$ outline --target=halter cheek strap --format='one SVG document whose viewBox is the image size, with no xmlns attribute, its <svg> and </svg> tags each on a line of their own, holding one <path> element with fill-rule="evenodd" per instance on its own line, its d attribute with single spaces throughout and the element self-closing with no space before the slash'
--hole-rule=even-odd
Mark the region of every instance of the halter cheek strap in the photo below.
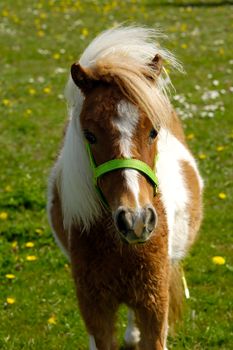
<svg viewBox="0 0 233 350">
<path fill-rule="evenodd" d="M 158 181 L 157 177 L 154 171 L 145 163 L 137 159 L 131 159 L 126 158 L 114 159 L 101 164 L 97 167 L 93 155 L 91 151 L 90 145 L 87 141 L 86 145 L 89 158 L 91 167 L 93 172 L 93 177 L 94 185 L 101 200 L 105 206 L 109 207 L 109 206 L 101 190 L 98 185 L 98 179 L 105 174 L 111 172 L 115 170 L 124 169 L 132 169 L 137 170 L 141 173 L 151 182 L 154 189 L 154 197 L 157 193 Z"/>
</svg>

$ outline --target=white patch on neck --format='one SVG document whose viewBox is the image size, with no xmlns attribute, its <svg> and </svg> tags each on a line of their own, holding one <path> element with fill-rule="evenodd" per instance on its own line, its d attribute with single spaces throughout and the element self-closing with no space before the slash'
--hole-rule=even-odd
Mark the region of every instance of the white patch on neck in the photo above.
<svg viewBox="0 0 233 350">
<path fill-rule="evenodd" d="M 132 140 L 139 118 L 139 113 L 137 107 L 130 103 L 123 100 L 117 106 L 118 115 L 114 120 L 113 124 L 118 130 L 120 134 L 120 150 L 123 158 L 131 158 L 132 155 L 131 150 L 132 144 Z M 137 207 L 140 207 L 139 200 L 139 194 L 140 190 L 138 180 L 139 174 L 136 170 L 130 169 L 126 169 L 128 170 L 123 170 L 124 178 L 125 176 L 127 186 L 134 196 Z"/>
<path fill-rule="evenodd" d="M 159 157 L 156 164 L 156 168 L 159 184 L 159 188 L 162 196 L 162 200 L 166 211 L 169 232 L 168 251 L 170 258 L 174 260 L 182 259 L 185 256 L 189 232 L 188 222 L 189 218 L 187 207 L 189 200 L 189 192 L 185 182 L 181 167 L 181 161 L 187 161 L 192 166 L 196 173 L 199 181 L 200 187 L 202 190 L 203 183 L 198 171 L 197 166 L 193 157 L 187 148 L 167 130 L 161 127 L 158 137 L 158 142 L 157 144 Z"/>
</svg>

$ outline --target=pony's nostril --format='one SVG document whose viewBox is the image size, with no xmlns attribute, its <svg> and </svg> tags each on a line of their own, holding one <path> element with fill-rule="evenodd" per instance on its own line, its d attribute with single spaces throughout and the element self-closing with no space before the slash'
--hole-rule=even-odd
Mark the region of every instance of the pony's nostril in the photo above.
<svg viewBox="0 0 233 350">
<path fill-rule="evenodd" d="M 145 208 L 146 213 L 145 216 L 145 226 L 148 232 L 152 232 L 155 227 L 156 222 L 157 218 L 157 216 L 155 210 L 150 206 L 149 206 Z"/>
<path fill-rule="evenodd" d="M 132 220 L 132 216 L 130 212 L 124 209 L 120 209 L 117 213 L 115 217 L 115 220 L 117 227 L 119 231 L 126 234 L 131 228 L 133 223 Z"/>
</svg>

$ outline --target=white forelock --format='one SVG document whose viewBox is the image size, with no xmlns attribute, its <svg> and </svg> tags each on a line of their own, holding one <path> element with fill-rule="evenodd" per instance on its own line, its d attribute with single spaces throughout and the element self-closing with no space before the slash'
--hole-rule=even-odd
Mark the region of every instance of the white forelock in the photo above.
<svg viewBox="0 0 233 350">
<path fill-rule="evenodd" d="M 99 61 L 109 55 L 115 54 L 123 57 L 129 57 L 134 61 L 143 66 L 147 67 L 158 53 L 166 63 L 171 70 L 173 68 L 183 72 L 182 65 L 177 60 L 172 53 L 160 46 L 157 41 L 163 37 L 165 37 L 158 30 L 134 26 L 124 27 L 119 26 L 119 27 L 104 31 L 93 40 L 85 50 L 79 59 L 79 63 L 84 67 L 93 67 Z M 157 87 L 164 95 L 171 85 L 171 81 L 164 67 L 163 71 L 158 78 L 157 83 Z M 70 78 L 66 90 L 66 96 L 69 105 L 75 103 L 76 97 L 78 93 L 78 89 Z"/>
<path fill-rule="evenodd" d="M 140 63 L 141 66 L 149 66 L 156 54 L 160 55 L 165 62 L 172 68 L 178 69 L 179 71 L 183 70 L 181 65 L 174 56 L 174 55 L 167 50 L 161 47 L 158 43 L 158 38 L 164 37 L 159 30 L 152 29 L 134 26 L 124 27 L 119 26 L 115 28 L 105 31 L 95 38 L 85 50 L 80 59 L 80 64 L 86 67 L 91 67 L 99 60 L 113 53 L 119 55 L 130 57 L 136 62 Z M 167 89 L 169 84 L 171 82 L 165 69 L 158 79 L 157 86 L 162 90 Z"/>
</svg>

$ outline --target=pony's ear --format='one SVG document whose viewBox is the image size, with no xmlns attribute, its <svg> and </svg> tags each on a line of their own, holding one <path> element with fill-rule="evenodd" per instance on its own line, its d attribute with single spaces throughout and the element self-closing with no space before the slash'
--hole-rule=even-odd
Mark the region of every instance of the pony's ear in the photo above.
<svg viewBox="0 0 233 350">
<path fill-rule="evenodd" d="M 152 61 L 151 60 L 150 66 L 156 75 L 159 76 L 162 70 L 163 65 L 163 61 L 162 57 L 158 54 L 156 54 Z"/>
<path fill-rule="evenodd" d="M 90 73 L 87 68 L 83 68 L 79 63 L 74 63 L 71 67 L 71 75 L 74 82 L 81 90 L 84 94 L 88 93 L 91 90 L 96 86 L 97 82 L 98 81 L 92 78 Z"/>
</svg>

